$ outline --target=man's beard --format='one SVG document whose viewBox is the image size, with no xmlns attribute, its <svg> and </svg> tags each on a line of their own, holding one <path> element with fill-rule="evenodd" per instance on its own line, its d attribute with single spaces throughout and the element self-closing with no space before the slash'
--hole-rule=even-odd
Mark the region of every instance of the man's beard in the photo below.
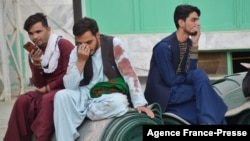
<svg viewBox="0 0 250 141">
<path fill-rule="evenodd" d="M 93 56 L 98 48 L 99 48 L 100 44 L 97 38 L 98 37 L 94 37 L 96 38 L 96 47 L 94 49 L 92 54 L 89 55 L 92 56 Z"/>
<path fill-rule="evenodd" d="M 197 34 L 197 31 L 193 32 L 191 32 L 185 29 L 184 31 L 189 35 L 194 36 Z"/>
</svg>

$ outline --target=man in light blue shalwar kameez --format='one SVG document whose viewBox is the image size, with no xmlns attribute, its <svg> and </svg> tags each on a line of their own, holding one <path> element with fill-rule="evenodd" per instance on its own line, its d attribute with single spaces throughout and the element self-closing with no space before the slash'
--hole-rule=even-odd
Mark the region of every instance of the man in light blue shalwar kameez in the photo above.
<svg viewBox="0 0 250 141">
<path fill-rule="evenodd" d="M 54 118 L 56 135 L 57 141 L 73 141 L 80 136 L 77 130 L 86 117 L 92 120 L 99 120 L 107 118 L 118 117 L 123 115 L 128 111 L 129 107 L 128 96 L 120 92 L 113 92 L 109 94 L 102 94 L 101 96 L 94 98 L 90 96 L 90 91 L 93 86 L 100 82 L 106 82 L 115 77 L 115 76 L 119 76 L 123 78 L 128 87 L 132 105 L 138 112 L 145 112 L 149 117 L 153 118 L 154 114 L 150 109 L 146 107 L 147 103 L 144 96 L 138 79 L 132 67 L 125 49 L 119 38 L 109 38 L 112 36 L 100 35 L 96 21 L 86 17 L 76 22 L 73 28 L 73 32 L 76 37 L 77 45 L 71 53 L 70 59 L 67 72 L 64 78 L 64 84 L 66 89 L 59 91 L 56 95 L 54 101 Z M 86 80 L 88 76 L 86 75 L 92 66 L 90 80 Z M 107 55 L 108 45 L 112 50 L 112 55 Z M 111 39 L 111 46 L 110 45 L 106 39 Z M 87 65 L 89 60 L 91 60 L 90 66 Z M 85 83 L 81 83 L 84 79 Z"/>
</svg>

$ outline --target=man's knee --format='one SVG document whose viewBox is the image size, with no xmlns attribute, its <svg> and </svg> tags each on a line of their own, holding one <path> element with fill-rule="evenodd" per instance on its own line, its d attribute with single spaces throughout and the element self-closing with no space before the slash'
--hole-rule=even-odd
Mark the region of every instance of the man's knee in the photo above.
<svg viewBox="0 0 250 141">
<path fill-rule="evenodd" d="M 28 96 L 23 94 L 24 95 L 21 95 L 17 98 L 15 102 L 15 106 L 19 107 L 23 107 L 23 105 L 28 103 L 29 99 L 29 97 Z"/>
<path fill-rule="evenodd" d="M 118 106 L 122 104 L 128 106 L 128 101 L 127 96 L 126 96 L 123 94 L 115 94 L 113 95 L 111 94 L 114 104 L 112 105 L 117 106 Z"/>
<path fill-rule="evenodd" d="M 55 95 L 54 99 L 54 103 L 60 102 L 64 102 L 64 101 L 69 99 L 69 92 L 68 91 L 64 89 L 65 90 L 59 90 Z"/>
<path fill-rule="evenodd" d="M 193 71 L 193 75 L 191 75 L 197 79 L 208 79 L 208 77 L 205 71 L 201 69 L 197 69 Z"/>
<path fill-rule="evenodd" d="M 99 108 L 105 107 L 111 109 L 115 109 L 123 106 L 125 106 L 123 107 L 128 106 L 128 101 L 126 96 L 122 94 L 118 93 L 116 94 L 107 94 L 101 95 L 103 96 L 99 98 L 101 99 L 96 99 L 96 101 L 100 101 L 100 103 L 95 105 L 97 105 L 101 107 Z"/>
<path fill-rule="evenodd" d="M 105 94 L 100 97 L 94 101 L 93 102 L 90 107 L 88 114 L 87 114 L 90 119 L 93 120 L 98 120 L 111 117 L 117 117 L 122 115 L 127 112 L 128 108 L 128 104 L 129 104 L 126 96 L 122 94 Z"/>
</svg>

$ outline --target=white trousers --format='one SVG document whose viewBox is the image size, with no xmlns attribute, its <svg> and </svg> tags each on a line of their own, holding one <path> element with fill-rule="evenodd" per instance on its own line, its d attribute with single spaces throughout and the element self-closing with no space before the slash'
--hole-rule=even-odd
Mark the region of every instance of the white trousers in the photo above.
<svg viewBox="0 0 250 141">
<path fill-rule="evenodd" d="M 92 120 L 99 120 L 107 118 L 118 117 L 124 115 L 128 110 L 128 106 L 129 104 L 126 95 L 120 93 L 104 94 L 98 98 L 90 99 L 88 97 L 88 92 L 81 93 L 79 90 L 73 90 L 65 89 L 57 92 L 54 99 L 54 116 L 55 132 L 57 141 L 74 141 L 80 136 L 77 130 L 77 126 L 78 128 L 84 120 L 86 116 Z"/>
</svg>

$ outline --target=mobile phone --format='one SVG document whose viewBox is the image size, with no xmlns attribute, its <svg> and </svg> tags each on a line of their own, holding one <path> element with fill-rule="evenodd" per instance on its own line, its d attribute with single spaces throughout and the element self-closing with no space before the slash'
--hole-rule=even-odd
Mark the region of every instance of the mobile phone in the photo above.
<svg viewBox="0 0 250 141">
<path fill-rule="evenodd" d="M 29 42 L 27 42 L 23 47 L 29 52 L 30 52 L 35 49 L 35 50 L 38 49 L 33 43 Z"/>
</svg>

